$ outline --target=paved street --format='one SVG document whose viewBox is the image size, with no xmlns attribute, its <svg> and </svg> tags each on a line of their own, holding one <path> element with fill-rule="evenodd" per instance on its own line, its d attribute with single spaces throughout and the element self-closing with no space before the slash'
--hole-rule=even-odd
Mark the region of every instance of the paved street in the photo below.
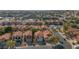
<svg viewBox="0 0 79 59">
<path fill-rule="evenodd" d="M 42 45 L 30 46 L 20 47 L 16 47 L 16 49 L 52 49 L 52 45 L 50 44 L 45 44 L 47 45 Z"/>
<path fill-rule="evenodd" d="M 66 50 L 67 49 L 71 49 L 72 47 L 72 45 L 64 35 L 61 34 L 63 33 L 61 33 L 54 27 L 51 28 L 55 30 L 53 31 L 55 36 L 58 36 L 60 40 L 61 43 L 62 41 L 62 46 L 64 46 Z"/>
</svg>

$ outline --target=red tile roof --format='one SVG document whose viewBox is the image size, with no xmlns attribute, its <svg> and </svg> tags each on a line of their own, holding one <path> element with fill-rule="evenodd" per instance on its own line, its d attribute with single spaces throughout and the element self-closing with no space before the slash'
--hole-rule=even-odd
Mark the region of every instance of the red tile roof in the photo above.
<svg viewBox="0 0 79 59">
<path fill-rule="evenodd" d="M 6 33 L 6 34 L 0 36 L 0 40 L 9 40 L 11 36 L 11 34 L 10 33 Z"/>
<path fill-rule="evenodd" d="M 23 34 L 23 32 L 19 31 L 15 32 L 13 32 L 13 36 L 22 36 Z"/>
<path fill-rule="evenodd" d="M 24 35 L 28 36 L 28 35 L 32 36 L 32 31 L 27 31 L 23 33 L 23 37 Z"/>
</svg>

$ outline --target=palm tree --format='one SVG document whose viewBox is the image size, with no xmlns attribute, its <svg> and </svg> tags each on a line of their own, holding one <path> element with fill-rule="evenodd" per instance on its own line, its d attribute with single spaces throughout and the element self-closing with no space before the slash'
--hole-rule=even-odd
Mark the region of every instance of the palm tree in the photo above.
<svg viewBox="0 0 79 59">
<path fill-rule="evenodd" d="M 69 22 L 65 22 L 67 23 L 64 23 L 63 28 L 64 33 L 66 34 L 67 31 L 70 25 Z"/>
<path fill-rule="evenodd" d="M 36 32 L 41 29 L 32 28 L 31 30 L 32 32 L 32 39 L 34 43 L 34 36 L 35 32 Z"/>
<path fill-rule="evenodd" d="M 15 45 L 15 41 L 14 41 L 10 39 L 10 41 L 9 39 L 6 43 L 8 47 L 9 48 L 13 48 Z"/>
</svg>

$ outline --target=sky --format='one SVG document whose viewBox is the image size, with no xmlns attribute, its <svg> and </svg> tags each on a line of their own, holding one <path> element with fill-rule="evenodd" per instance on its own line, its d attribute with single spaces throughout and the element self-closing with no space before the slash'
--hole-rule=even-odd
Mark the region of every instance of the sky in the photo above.
<svg viewBox="0 0 79 59">
<path fill-rule="evenodd" d="M 79 9 L 78 6 L 79 5 L 78 0 L 0 0 L 0 10 L 3 9 L 1 10 L 6 10 L 6 9 L 11 10 L 15 9 L 13 10 L 25 10 L 23 9 L 27 10 L 31 10 L 29 9 L 35 10 L 39 10 L 37 9 L 42 10 L 52 10 L 50 9 L 54 10 L 58 9 L 56 10 L 60 9 L 59 10 L 63 9 L 61 10 L 65 9 L 69 10 L 67 9 Z"/>
</svg>

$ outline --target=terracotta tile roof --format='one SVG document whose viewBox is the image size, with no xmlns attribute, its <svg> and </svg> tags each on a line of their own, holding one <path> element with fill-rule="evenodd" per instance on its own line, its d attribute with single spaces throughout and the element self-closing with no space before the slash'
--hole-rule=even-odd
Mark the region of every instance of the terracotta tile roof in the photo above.
<svg viewBox="0 0 79 59">
<path fill-rule="evenodd" d="M 23 33 L 23 37 L 24 35 L 28 36 L 28 35 L 32 36 L 32 31 L 27 31 Z"/>
<path fill-rule="evenodd" d="M 49 31 L 47 30 L 46 30 L 44 31 L 43 32 L 44 38 L 47 38 L 53 34 Z"/>
<path fill-rule="evenodd" d="M 33 26 L 33 28 L 35 28 L 38 29 L 36 28 L 40 29 L 42 27 L 38 26 Z"/>
<path fill-rule="evenodd" d="M 79 41 L 79 35 L 78 35 L 73 39 L 76 39 L 76 41 Z"/>
<path fill-rule="evenodd" d="M 73 28 L 69 28 L 68 31 L 73 32 L 79 31 L 79 29 Z"/>
<path fill-rule="evenodd" d="M 1 35 L 0 38 L 1 41 L 3 39 Z"/>
<path fill-rule="evenodd" d="M 35 34 L 36 38 L 38 36 L 44 36 L 44 38 L 49 38 L 47 37 L 52 36 L 52 33 L 50 31 L 46 30 L 44 31 L 37 31 Z"/>
<path fill-rule="evenodd" d="M 23 32 L 19 31 L 15 32 L 13 32 L 13 36 L 22 36 L 23 34 Z"/>
<path fill-rule="evenodd" d="M 5 33 L 7 34 L 2 35 L 2 39 L 3 38 L 6 40 L 10 39 L 11 35 L 10 33 Z"/>
<path fill-rule="evenodd" d="M 6 33 L 6 34 L 0 36 L 0 40 L 6 40 L 10 39 L 11 35 L 10 33 Z"/>
<path fill-rule="evenodd" d="M 42 24 L 41 28 L 49 28 L 47 26 L 43 25 Z"/>
<path fill-rule="evenodd" d="M 43 36 L 43 32 L 42 31 L 39 31 L 35 32 L 35 34 L 36 38 L 38 36 Z"/>
</svg>

